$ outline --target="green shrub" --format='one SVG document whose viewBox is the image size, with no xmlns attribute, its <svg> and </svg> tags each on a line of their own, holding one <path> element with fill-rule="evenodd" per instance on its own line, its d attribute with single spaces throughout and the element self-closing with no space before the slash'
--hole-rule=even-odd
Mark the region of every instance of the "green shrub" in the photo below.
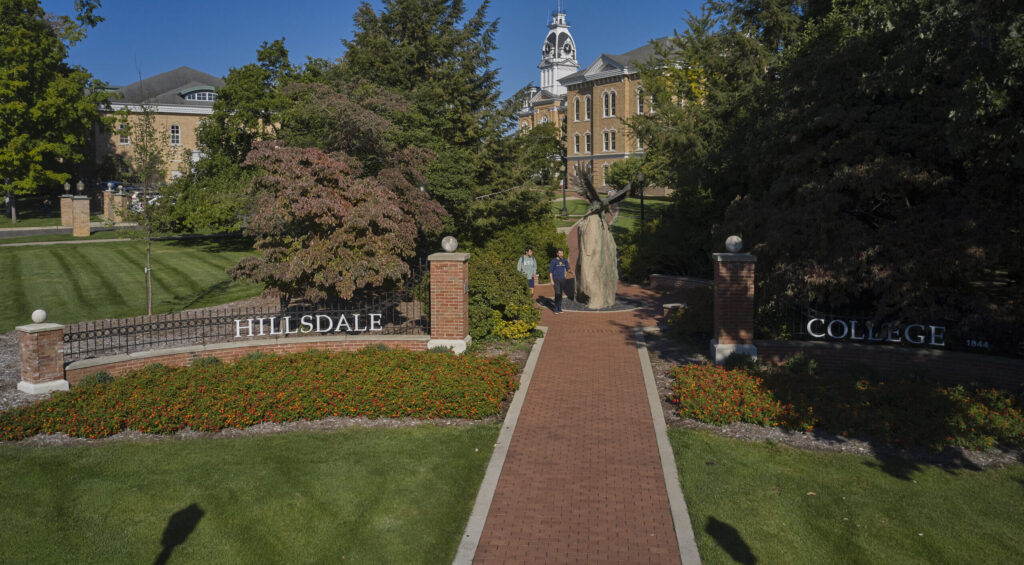
<svg viewBox="0 0 1024 565">
<path fill-rule="evenodd" d="M 219 366 L 223 364 L 223 362 L 220 358 L 212 356 L 207 356 L 205 357 L 197 357 L 191 361 L 190 366 L 195 368 L 212 367 Z"/>
<path fill-rule="evenodd" d="M 818 375 L 816 362 L 798 354 L 781 366 L 757 371 L 700 365 L 673 368 L 670 374 L 674 380 L 671 401 L 679 405 L 679 415 L 719 425 L 740 421 L 769 426 L 781 426 L 802 431 L 820 430 L 837 435 L 866 438 L 903 447 L 923 447 L 939 450 L 950 445 L 974 449 L 987 449 L 999 445 L 1015 448 L 1024 447 L 1024 401 L 1004 391 L 972 385 L 946 386 L 934 381 L 912 376 L 890 379 L 849 374 Z"/>
<path fill-rule="evenodd" d="M 272 354 L 270 354 L 260 351 L 255 351 L 250 353 L 249 353 L 239 359 L 239 362 L 254 362 L 259 360 Z"/>
<path fill-rule="evenodd" d="M 504 327 L 503 322 L 524 322 L 516 327 L 525 327 L 526 332 L 532 330 L 540 320 L 540 312 L 534 305 L 534 300 L 525 280 L 515 268 L 515 260 L 508 260 L 491 251 L 479 251 L 472 255 L 469 262 L 469 314 L 470 334 L 475 341 L 499 335 Z"/>
<path fill-rule="evenodd" d="M 753 373 L 758 369 L 758 365 L 755 359 L 748 354 L 738 353 L 734 352 L 727 357 L 722 364 L 723 368 L 728 370 L 739 369 Z"/>
<path fill-rule="evenodd" d="M 680 336 L 703 338 L 710 336 L 713 332 L 714 316 L 713 300 L 714 296 L 713 287 L 700 287 L 688 290 L 684 306 L 673 311 L 668 317 L 667 322 L 672 332 Z"/>
<path fill-rule="evenodd" d="M 108 384 L 114 382 L 114 377 L 105 371 L 100 371 L 95 373 L 88 375 L 79 381 L 76 387 L 80 388 L 83 387 L 89 387 Z"/>
<path fill-rule="evenodd" d="M 80 387 L 32 405 L 0 413 L 0 440 L 17 440 L 40 433 L 64 433 L 76 437 L 105 437 L 129 429 L 149 433 L 173 433 L 186 427 L 202 431 L 214 431 L 229 427 L 245 427 L 264 422 L 284 422 L 321 419 L 333 416 L 380 418 L 455 418 L 478 419 L 498 414 L 504 401 L 517 387 L 518 366 L 504 358 L 403 351 L 384 351 L 373 347 L 354 352 L 340 353 L 313 351 L 279 356 L 268 355 L 243 363 L 173 368 L 153 365 L 101 387 Z"/>
<path fill-rule="evenodd" d="M 515 226 L 494 234 L 480 251 L 493 253 L 513 266 L 513 271 L 519 257 L 523 254 L 526 247 L 532 247 L 538 266 L 538 273 L 542 280 L 547 280 L 547 264 L 555 256 L 558 249 L 568 250 L 566 234 L 558 233 L 553 218 L 547 217 L 543 220 Z"/>
<path fill-rule="evenodd" d="M 430 347 L 429 350 L 431 353 L 444 354 L 452 354 L 453 352 L 451 348 L 446 346 L 442 346 L 438 346 Z"/>
</svg>

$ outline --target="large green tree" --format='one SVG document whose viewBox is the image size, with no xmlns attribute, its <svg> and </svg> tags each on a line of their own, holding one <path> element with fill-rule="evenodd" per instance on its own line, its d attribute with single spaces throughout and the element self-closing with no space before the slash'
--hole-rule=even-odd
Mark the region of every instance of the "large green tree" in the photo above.
<svg viewBox="0 0 1024 565">
<path fill-rule="evenodd" d="M 863 0 L 839 2 L 831 13 L 810 23 L 799 45 L 789 50 L 777 76 L 761 99 L 765 113 L 752 148 L 760 158 L 736 167 L 743 170 L 745 196 L 730 207 L 727 226 L 750 239 L 764 260 L 764 282 L 773 294 L 784 292 L 818 303 L 864 309 L 875 314 L 949 320 L 977 327 L 976 339 L 991 338 L 993 321 L 1024 319 L 1024 302 L 1020 282 L 1024 276 L 1024 54 L 1024 5 L 1006 0 L 981 3 L 957 0 Z"/>
<path fill-rule="evenodd" d="M 100 122 L 99 107 L 108 97 L 85 69 L 66 62 L 69 47 L 84 38 L 87 30 L 103 20 L 95 12 L 100 6 L 100 0 L 75 0 L 76 16 L 58 16 L 45 13 L 37 0 L 0 0 L 0 145 L 0 192 L 11 194 L 30 194 L 44 187 L 58 186 L 69 179 L 74 165 L 84 159 L 86 145 L 94 125 Z"/>
</svg>

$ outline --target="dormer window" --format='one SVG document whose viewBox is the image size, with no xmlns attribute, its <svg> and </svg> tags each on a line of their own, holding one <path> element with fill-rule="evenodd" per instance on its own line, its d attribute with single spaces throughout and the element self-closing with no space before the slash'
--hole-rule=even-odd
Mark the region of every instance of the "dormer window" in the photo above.
<svg viewBox="0 0 1024 565">
<path fill-rule="evenodd" d="M 212 91 L 196 91 L 185 94 L 185 99 L 191 101 L 212 101 L 216 100 L 217 96 L 216 92 Z"/>
</svg>

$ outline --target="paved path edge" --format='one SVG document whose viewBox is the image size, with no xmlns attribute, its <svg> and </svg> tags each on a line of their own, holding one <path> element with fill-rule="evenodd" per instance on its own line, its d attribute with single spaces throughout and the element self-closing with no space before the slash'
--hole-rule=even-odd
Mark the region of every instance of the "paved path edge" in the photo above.
<svg viewBox="0 0 1024 565">
<path fill-rule="evenodd" d="M 636 342 L 649 405 L 654 423 L 656 439 L 677 540 L 681 561 L 685 565 L 699 565 L 701 561 L 686 503 L 682 491 L 675 459 L 667 435 L 664 415 L 644 337 L 644 329 L 635 328 Z"/>
<path fill-rule="evenodd" d="M 544 341 L 543 337 L 537 339 L 531 350 L 530 354 L 524 367 L 519 389 L 514 395 L 476 498 L 471 514 L 454 560 L 452 565 L 471 565 L 480 541 L 488 514 L 515 429 Z M 546 333 L 546 327 L 538 326 L 536 327 Z"/>
</svg>

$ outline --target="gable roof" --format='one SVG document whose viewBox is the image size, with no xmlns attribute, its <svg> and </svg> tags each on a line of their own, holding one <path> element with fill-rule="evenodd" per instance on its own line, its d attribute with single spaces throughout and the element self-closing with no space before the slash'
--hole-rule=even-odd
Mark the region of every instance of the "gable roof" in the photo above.
<svg viewBox="0 0 1024 565">
<path fill-rule="evenodd" d="M 652 41 L 640 47 L 618 55 L 608 54 L 602 54 L 585 69 L 562 78 L 560 82 L 564 85 L 576 84 L 607 77 L 637 73 L 640 65 L 647 62 L 656 55 L 655 44 L 667 44 L 672 38 L 664 37 Z"/>
<path fill-rule="evenodd" d="M 184 94 L 192 91 L 214 89 L 223 87 L 225 83 L 221 78 L 184 66 L 176 69 L 147 78 L 115 90 L 115 97 L 111 100 L 112 104 L 138 104 L 145 103 L 163 106 L 203 106 L 212 107 L 213 101 L 205 101 L 185 100 Z"/>
</svg>

